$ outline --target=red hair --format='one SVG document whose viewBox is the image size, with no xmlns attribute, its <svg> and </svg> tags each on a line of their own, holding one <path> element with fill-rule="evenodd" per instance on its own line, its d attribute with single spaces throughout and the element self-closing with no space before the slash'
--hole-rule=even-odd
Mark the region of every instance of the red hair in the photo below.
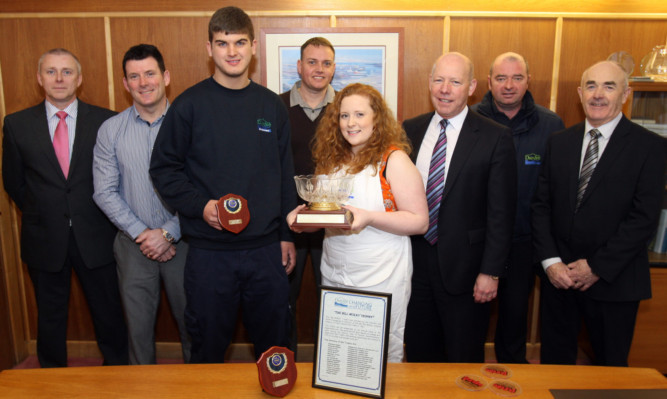
<svg viewBox="0 0 667 399">
<path fill-rule="evenodd" d="M 396 146 L 410 155 L 411 147 L 404 131 L 393 115 L 379 92 L 371 86 L 359 83 L 355 83 L 347 86 L 337 93 L 333 102 L 327 106 L 323 117 L 319 124 L 313 139 L 312 149 L 313 157 L 316 167 L 316 174 L 332 174 L 346 165 L 350 174 L 356 174 L 369 165 L 377 169 L 383 155 L 390 146 Z M 359 95 L 368 99 L 374 114 L 373 121 L 373 132 L 369 140 L 357 154 L 353 154 L 351 146 L 345 139 L 340 131 L 339 118 L 342 99 L 352 95 Z"/>
</svg>

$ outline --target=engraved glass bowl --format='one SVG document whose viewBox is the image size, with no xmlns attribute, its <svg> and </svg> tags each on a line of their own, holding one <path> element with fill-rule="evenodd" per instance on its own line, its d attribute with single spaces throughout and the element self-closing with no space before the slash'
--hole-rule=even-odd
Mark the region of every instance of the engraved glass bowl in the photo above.
<svg viewBox="0 0 667 399">
<path fill-rule="evenodd" d="M 300 175 L 294 177 L 299 196 L 309 203 L 309 209 L 327 211 L 341 209 L 341 205 L 346 202 L 350 195 L 353 187 L 353 182 L 354 176 L 335 177 L 324 175 Z"/>
</svg>

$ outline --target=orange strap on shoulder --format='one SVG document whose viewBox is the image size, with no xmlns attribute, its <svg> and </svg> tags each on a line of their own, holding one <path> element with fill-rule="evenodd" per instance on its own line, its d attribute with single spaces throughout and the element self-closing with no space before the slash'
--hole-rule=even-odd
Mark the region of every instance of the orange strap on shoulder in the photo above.
<svg viewBox="0 0 667 399">
<path fill-rule="evenodd" d="M 399 148 L 395 146 L 390 146 L 383 156 L 379 171 L 383 200 L 384 207 L 386 212 L 393 212 L 397 211 L 397 207 L 395 201 L 390 185 L 385 176 L 385 172 L 389 155 L 393 152 L 399 149 Z"/>
</svg>

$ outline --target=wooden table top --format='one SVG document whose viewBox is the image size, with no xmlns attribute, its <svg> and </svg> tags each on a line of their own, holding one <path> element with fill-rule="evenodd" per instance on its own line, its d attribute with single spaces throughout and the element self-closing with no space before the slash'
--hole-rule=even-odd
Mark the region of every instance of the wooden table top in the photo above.
<svg viewBox="0 0 667 399">
<path fill-rule="evenodd" d="M 231 364 L 126 366 L 12 370 L 6 370 L 0 373 L 0 397 L 5 398 L 234 398 L 271 398 L 259 385 L 256 365 L 252 363 L 235 363 Z M 667 378 L 653 369 L 579 366 L 525 365 L 509 365 L 513 375 L 510 379 L 521 386 L 523 398 L 553 398 L 548 389 L 667 389 Z M 403 364 L 388 364 L 385 398 L 500 398 L 491 391 L 471 392 L 459 388 L 454 380 L 464 374 L 481 375 L 480 364 Z M 298 380 L 287 398 L 326 398 L 357 397 L 338 392 L 312 388 L 312 363 L 297 363 Z"/>
</svg>

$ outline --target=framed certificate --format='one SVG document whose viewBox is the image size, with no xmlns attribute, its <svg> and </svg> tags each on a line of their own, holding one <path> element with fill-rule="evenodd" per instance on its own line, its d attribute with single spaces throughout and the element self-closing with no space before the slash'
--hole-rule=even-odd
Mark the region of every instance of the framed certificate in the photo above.
<svg viewBox="0 0 667 399">
<path fill-rule="evenodd" d="M 321 292 L 318 324 L 313 366 L 313 387 L 338 391 L 376 398 L 383 398 L 385 386 L 391 306 L 391 294 L 329 287 L 323 286 Z"/>
</svg>

